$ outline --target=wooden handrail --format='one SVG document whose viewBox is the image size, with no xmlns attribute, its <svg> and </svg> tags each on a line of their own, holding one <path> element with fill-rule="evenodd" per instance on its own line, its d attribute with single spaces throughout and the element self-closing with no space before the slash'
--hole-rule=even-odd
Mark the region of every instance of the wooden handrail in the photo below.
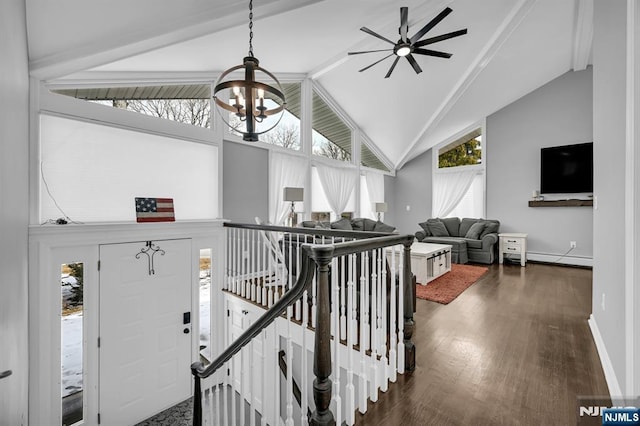
<svg viewBox="0 0 640 426">
<path fill-rule="evenodd" d="M 335 420 L 329 407 L 331 399 L 331 355 L 330 351 L 331 333 L 329 283 L 329 264 L 333 258 L 401 244 L 404 245 L 404 323 L 405 369 L 412 372 L 415 367 L 415 349 L 411 340 L 413 329 L 413 301 L 411 283 L 410 247 L 414 239 L 414 235 L 394 235 L 386 233 L 303 228 L 295 228 L 265 225 L 225 223 L 226 227 L 258 230 L 355 238 L 351 241 L 331 244 L 301 244 L 301 262 L 302 268 L 295 284 L 268 310 L 244 332 L 207 367 L 201 362 L 194 362 L 190 367 L 195 380 L 194 395 L 194 409 L 193 422 L 194 426 L 202 426 L 202 400 L 201 379 L 211 376 L 290 306 L 300 299 L 310 286 L 317 267 L 317 304 L 313 370 L 316 377 L 313 383 L 313 396 L 316 407 L 309 420 L 311 425 L 335 425 Z"/>
</svg>

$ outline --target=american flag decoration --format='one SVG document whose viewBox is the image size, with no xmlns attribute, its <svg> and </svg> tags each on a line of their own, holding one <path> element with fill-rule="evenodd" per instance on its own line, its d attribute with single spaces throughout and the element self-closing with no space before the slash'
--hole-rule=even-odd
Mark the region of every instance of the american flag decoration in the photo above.
<svg viewBox="0 0 640 426">
<path fill-rule="evenodd" d="M 171 222 L 175 221 L 173 198 L 141 198 L 135 197 L 136 211 L 136 216 L 137 222 Z"/>
</svg>

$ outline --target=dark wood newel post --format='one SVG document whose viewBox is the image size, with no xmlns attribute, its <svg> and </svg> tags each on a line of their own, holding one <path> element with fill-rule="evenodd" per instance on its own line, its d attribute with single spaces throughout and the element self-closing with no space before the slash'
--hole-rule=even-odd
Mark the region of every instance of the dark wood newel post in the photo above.
<svg viewBox="0 0 640 426">
<path fill-rule="evenodd" d="M 194 388 L 193 405 L 193 426 L 202 426 L 202 401 L 201 384 L 201 380 L 196 371 L 204 365 L 200 362 L 194 362 L 191 366 L 192 374 L 194 377 L 195 384 Z"/>
<path fill-rule="evenodd" d="M 404 243 L 404 258 L 403 262 L 404 276 L 403 300 L 404 306 L 404 336 L 403 336 L 405 348 L 405 371 L 410 372 L 415 371 L 415 346 L 411 340 L 414 330 L 414 322 L 413 317 L 415 301 L 415 286 L 413 282 L 413 276 L 411 268 L 411 242 Z"/>
<path fill-rule="evenodd" d="M 316 407 L 308 424 L 313 425 L 336 425 L 335 420 L 330 408 L 332 383 L 329 377 L 332 371 L 330 346 L 331 338 L 331 326 L 329 292 L 329 266 L 334 250 L 333 246 L 313 247 L 313 257 L 318 266 L 316 323 L 314 351 L 314 362 L 313 369 L 315 377 L 313 384 L 313 396 Z"/>
</svg>

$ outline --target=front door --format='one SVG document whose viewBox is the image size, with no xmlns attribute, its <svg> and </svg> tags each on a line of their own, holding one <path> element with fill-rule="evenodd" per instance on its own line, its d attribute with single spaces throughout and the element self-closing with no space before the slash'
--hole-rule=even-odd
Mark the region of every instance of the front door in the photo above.
<svg viewBox="0 0 640 426">
<path fill-rule="evenodd" d="M 99 408 L 101 423 L 109 425 L 133 425 L 191 396 L 191 377 L 190 372 L 192 337 L 190 320 L 191 302 L 191 240 L 184 239 L 100 245 L 99 382 Z"/>
</svg>

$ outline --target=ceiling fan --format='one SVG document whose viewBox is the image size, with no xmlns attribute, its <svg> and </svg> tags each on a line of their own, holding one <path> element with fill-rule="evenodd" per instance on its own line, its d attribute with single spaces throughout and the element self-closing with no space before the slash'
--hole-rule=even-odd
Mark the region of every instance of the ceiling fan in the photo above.
<svg viewBox="0 0 640 426">
<path fill-rule="evenodd" d="M 422 71 L 412 54 L 424 55 L 445 58 L 450 58 L 453 54 L 422 48 L 424 46 L 466 34 L 468 29 L 463 29 L 445 34 L 421 40 L 420 39 L 448 15 L 453 10 L 448 7 L 446 8 L 411 37 L 408 37 L 408 7 L 400 7 L 400 25 L 399 30 L 400 38 L 396 43 L 365 27 L 361 27 L 361 31 L 376 37 L 393 45 L 393 49 L 385 49 L 354 52 L 348 52 L 348 55 L 353 55 L 377 52 L 386 52 L 391 51 L 392 53 L 366 67 L 359 70 L 361 72 L 366 70 L 392 56 L 395 55 L 396 57 L 385 77 L 389 78 L 396 65 L 401 57 L 405 57 L 418 75 Z"/>
</svg>

